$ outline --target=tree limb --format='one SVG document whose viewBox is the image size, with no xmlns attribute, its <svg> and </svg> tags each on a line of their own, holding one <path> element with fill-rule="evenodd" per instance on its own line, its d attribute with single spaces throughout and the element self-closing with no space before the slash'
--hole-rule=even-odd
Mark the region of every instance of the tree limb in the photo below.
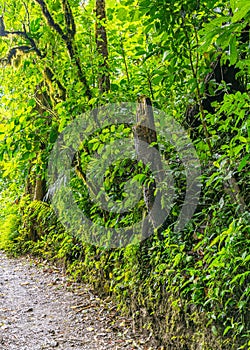
<svg viewBox="0 0 250 350">
<path fill-rule="evenodd" d="M 44 0 L 35 0 L 40 6 L 42 10 L 44 16 L 47 21 L 48 25 L 57 32 L 65 43 L 71 60 L 75 62 L 77 68 L 79 80 L 82 82 L 85 88 L 85 92 L 89 101 L 92 96 L 86 77 L 82 69 L 81 62 L 78 55 L 77 56 L 76 48 L 74 44 L 74 36 L 76 31 L 75 24 L 73 16 L 71 9 L 67 0 L 62 0 L 63 2 L 64 13 L 66 24 L 67 29 L 67 33 L 65 34 L 59 24 L 55 22 Z"/>
<path fill-rule="evenodd" d="M 98 83 L 101 94 L 110 90 L 110 77 L 108 67 L 108 46 L 106 28 L 103 24 L 106 20 L 105 0 L 96 0 L 96 44 L 98 53 L 102 56 L 102 61 L 99 65 L 100 72 L 98 78 Z"/>
<path fill-rule="evenodd" d="M 67 31 L 69 36 L 73 39 L 76 33 L 76 27 L 72 11 L 70 6 L 67 0 L 62 0 L 62 2 L 64 13 L 65 20 Z"/>
<path fill-rule="evenodd" d="M 44 58 L 46 55 L 42 53 L 40 49 L 37 46 L 33 38 L 30 37 L 27 32 L 24 26 L 24 31 L 7 31 L 5 28 L 4 20 L 3 16 L 0 16 L 0 36 L 4 36 L 15 35 L 22 37 L 29 42 L 31 46 L 30 49 L 30 50 L 34 50 L 40 58 Z M 19 50 L 23 51 L 22 49 Z"/>
<path fill-rule="evenodd" d="M 40 6 L 42 10 L 43 14 L 47 21 L 50 27 L 52 27 L 65 41 L 65 34 L 64 34 L 62 29 L 59 24 L 55 22 L 52 16 L 49 11 L 47 6 L 44 0 L 35 0 Z"/>
</svg>

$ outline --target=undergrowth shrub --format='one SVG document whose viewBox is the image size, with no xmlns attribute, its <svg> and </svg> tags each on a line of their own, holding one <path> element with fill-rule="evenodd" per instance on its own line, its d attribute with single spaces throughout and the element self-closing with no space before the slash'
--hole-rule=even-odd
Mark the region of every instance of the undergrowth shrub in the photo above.
<svg viewBox="0 0 250 350">
<path fill-rule="evenodd" d="M 124 248 L 107 250 L 87 244 L 69 234 L 59 222 L 52 208 L 44 202 L 20 203 L 19 207 L 13 207 L 1 230 L 1 247 L 16 254 L 28 252 L 40 257 L 62 264 L 74 279 L 90 283 L 103 295 L 113 295 L 123 312 L 128 312 L 134 317 L 134 322 L 158 335 L 159 343 L 164 343 L 167 349 L 173 349 L 176 345 L 180 349 L 198 349 L 198 343 L 201 349 L 249 349 L 249 306 L 250 235 L 249 214 L 246 212 L 233 220 L 230 216 L 227 227 L 222 219 L 219 224 L 216 215 L 205 225 L 201 225 L 205 220 L 203 215 L 203 222 L 195 217 L 182 235 L 174 233 L 169 229 L 164 231 L 161 238 L 156 234 L 137 245 L 130 245 Z M 21 222 L 20 209 L 23 216 Z M 225 216 L 221 210 L 220 215 Z M 185 241 L 185 236 L 190 239 Z"/>
<path fill-rule="evenodd" d="M 6 210 L 2 211 L 0 219 L 0 249 L 4 249 L 6 251 L 11 252 L 9 251 L 14 251 L 16 247 L 16 242 L 18 238 L 19 234 L 19 227 L 21 223 L 21 217 L 17 207 L 11 204 L 10 203 L 7 207 L 6 205 Z"/>
<path fill-rule="evenodd" d="M 172 232 L 170 224 L 163 232 L 151 236 L 141 243 L 118 249 L 106 249 L 84 243 L 81 239 L 69 234 L 60 223 L 50 205 L 39 201 L 31 202 L 24 198 L 19 205 L 7 210 L 6 215 L 1 215 L 2 225 L 1 246 L 15 253 L 29 252 L 47 259 L 60 262 L 75 279 L 91 283 L 100 294 L 113 295 L 122 310 L 131 314 L 135 323 L 140 324 L 142 328 L 150 329 L 158 336 L 159 344 L 164 344 L 166 349 L 205 350 L 246 350 L 250 348 L 249 286 L 250 276 L 249 157 L 249 119 L 246 114 L 249 109 L 249 97 L 243 93 L 233 96 L 227 94 L 215 118 L 209 117 L 208 130 L 212 136 L 211 142 L 213 154 L 208 158 L 203 138 L 199 138 L 196 143 L 200 158 L 204 163 L 202 197 L 193 218 L 182 232 Z M 237 108 L 239 116 L 235 124 L 234 115 Z M 220 137 L 215 133 L 219 127 Z M 225 123 L 225 116 L 229 117 Z"/>
</svg>

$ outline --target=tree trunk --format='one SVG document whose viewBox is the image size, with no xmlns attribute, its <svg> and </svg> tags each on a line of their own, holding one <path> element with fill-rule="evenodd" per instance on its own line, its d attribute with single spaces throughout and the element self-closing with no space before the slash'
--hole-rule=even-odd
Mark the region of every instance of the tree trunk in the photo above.
<svg viewBox="0 0 250 350">
<path fill-rule="evenodd" d="M 35 184 L 34 195 L 33 200 L 42 201 L 45 195 L 45 185 L 46 187 L 45 181 L 46 180 L 42 179 L 41 175 L 38 175 L 36 179 Z"/>
<path fill-rule="evenodd" d="M 96 39 L 97 51 L 101 56 L 101 61 L 99 67 L 98 85 L 101 96 L 104 92 L 108 92 L 110 89 L 110 79 L 108 65 L 108 48 L 106 28 L 103 24 L 105 22 L 106 18 L 105 4 L 105 0 L 96 0 Z"/>
<path fill-rule="evenodd" d="M 136 116 L 137 125 L 133 128 L 134 133 L 135 147 L 138 158 L 140 160 L 145 164 L 149 164 L 150 168 L 153 173 L 154 181 L 143 187 L 143 194 L 148 216 L 144 219 L 143 228 L 143 237 L 146 238 L 158 227 L 162 224 L 166 215 L 165 211 L 161 207 L 161 191 L 157 189 L 157 182 L 163 181 L 164 175 L 161 159 L 157 143 L 157 136 L 155 128 L 154 117 L 150 98 L 143 96 L 138 98 L 138 104 Z M 149 146 L 154 142 L 154 146 Z"/>
</svg>

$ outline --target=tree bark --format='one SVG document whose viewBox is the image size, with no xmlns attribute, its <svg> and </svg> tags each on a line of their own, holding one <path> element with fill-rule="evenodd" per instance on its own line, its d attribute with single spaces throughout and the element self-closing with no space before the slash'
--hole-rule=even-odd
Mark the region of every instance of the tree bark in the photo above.
<svg viewBox="0 0 250 350">
<path fill-rule="evenodd" d="M 99 67 L 100 71 L 98 77 L 98 85 L 100 93 L 101 94 L 110 90 L 110 78 L 108 66 L 108 46 L 106 29 L 104 23 L 106 19 L 105 0 L 96 0 L 96 41 L 97 51 L 101 56 L 101 61 Z"/>
<path fill-rule="evenodd" d="M 143 237 L 147 237 L 158 227 L 162 224 L 165 217 L 165 212 L 161 207 L 161 192 L 157 188 L 157 182 L 163 181 L 164 175 L 161 159 L 157 143 L 157 135 L 155 127 L 154 117 L 151 100 L 148 97 L 142 96 L 138 98 L 138 104 L 136 116 L 136 124 L 133 129 L 134 133 L 135 147 L 139 162 L 140 160 L 145 164 L 149 165 L 154 177 L 154 181 L 149 183 L 149 185 L 143 186 L 143 194 L 148 216 L 144 219 L 142 231 Z"/>
</svg>

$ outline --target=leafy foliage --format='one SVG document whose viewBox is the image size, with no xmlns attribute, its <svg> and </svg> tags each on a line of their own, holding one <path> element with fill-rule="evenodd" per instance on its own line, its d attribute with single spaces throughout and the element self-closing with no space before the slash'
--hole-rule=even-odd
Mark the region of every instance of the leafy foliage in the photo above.
<svg viewBox="0 0 250 350">
<path fill-rule="evenodd" d="M 160 0 L 135 0 L 106 1 L 106 18 L 96 18 L 94 1 L 84 2 L 75 1 L 29 0 L 22 2 L 12 1 L 0 1 L 3 15 L 0 19 L 0 60 L 2 67 L 0 75 L 0 189 L 1 193 L 0 216 L 0 248 L 15 254 L 29 252 L 62 263 L 74 278 L 92 283 L 100 293 L 113 295 L 123 309 L 132 313 L 136 322 L 154 331 L 160 343 L 168 349 L 196 349 L 201 346 L 205 349 L 249 349 L 249 341 L 249 232 L 250 137 L 249 128 L 249 31 L 250 8 L 247 0 L 170 1 Z M 149 96 L 155 106 L 187 128 L 202 165 L 202 195 L 194 216 L 182 232 L 173 232 L 173 226 L 182 206 L 186 181 L 184 172 L 176 150 L 158 135 L 158 146 L 163 158 L 169 165 L 175 180 L 176 202 L 162 228 L 144 241 L 124 248 L 107 250 L 86 243 L 69 232 L 59 221 L 48 202 L 46 178 L 49 155 L 60 133 L 81 113 L 107 103 L 136 101 L 138 96 Z M 107 213 L 91 200 L 84 176 L 91 161 L 101 168 L 95 155 L 100 155 L 105 144 L 120 138 L 131 137 L 132 131 L 125 121 L 117 130 L 114 126 L 100 129 L 80 146 L 78 157 L 72 166 L 71 186 L 77 203 L 89 218 L 108 227 L 123 227 L 140 220 L 147 209 L 142 194 L 136 208 L 128 214 Z M 103 170 L 104 180 L 103 188 L 97 195 L 100 201 L 105 192 L 117 203 L 123 199 L 131 201 L 124 191 L 129 178 L 145 187 L 152 183 L 152 173 L 147 166 L 124 158 Z M 108 47 L 96 39 L 96 27 L 106 32 Z M 100 84 L 100 77 L 106 80 L 106 88 Z"/>
</svg>

